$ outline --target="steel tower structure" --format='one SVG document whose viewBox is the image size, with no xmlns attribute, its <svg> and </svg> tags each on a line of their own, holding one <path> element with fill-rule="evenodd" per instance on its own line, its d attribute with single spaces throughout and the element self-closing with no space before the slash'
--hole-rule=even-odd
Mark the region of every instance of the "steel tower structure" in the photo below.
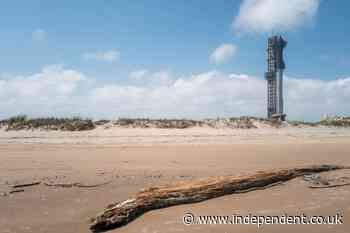
<svg viewBox="0 0 350 233">
<path fill-rule="evenodd" d="M 283 60 L 283 51 L 287 44 L 287 42 L 280 36 L 273 36 L 268 39 L 268 47 L 267 51 L 268 57 L 267 61 L 268 63 L 268 71 L 264 74 L 267 81 L 267 115 L 269 119 L 276 119 L 284 121 L 286 116 L 284 113 L 283 104 L 283 73 L 285 68 L 285 64 Z"/>
</svg>

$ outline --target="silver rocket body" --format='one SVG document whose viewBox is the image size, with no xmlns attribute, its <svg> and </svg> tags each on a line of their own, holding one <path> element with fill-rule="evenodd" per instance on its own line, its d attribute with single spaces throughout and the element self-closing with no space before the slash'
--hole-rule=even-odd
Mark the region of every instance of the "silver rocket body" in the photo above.
<svg viewBox="0 0 350 233">
<path fill-rule="evenodd" d="M 276 119 L 284 121 L 286 116 L 284 113 L 283 88 L 283 77 L 285 66 L 283 58 L 283 51 L 287 44 L 287 42 L 280 36 L 273 36 L 268 39 L 268 46 L 267 51 L 268 59 L 267 57 L 268 67 L 268 71 L 264 74 L 267 81 L 267 115 L 269 119 Z"/>
<path fill-rule="evenodd" d="M 276 96 L 276 113 L 279 114 L 283 114 L 284 109 L 283 108 L 283 71 L 282 69 L 278 69 L 276 72 L 276 87 L 277 91 Z"/>
</svg>

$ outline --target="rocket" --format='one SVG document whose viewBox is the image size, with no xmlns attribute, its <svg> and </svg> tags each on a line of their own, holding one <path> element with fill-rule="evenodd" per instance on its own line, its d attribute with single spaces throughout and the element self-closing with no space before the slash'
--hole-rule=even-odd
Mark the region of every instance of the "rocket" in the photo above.
<svg viewBox="0 0 350 233">
<path fill-rule="evenodd" d="M 283 58 L 283 52 L 287 44 L 287 42 L 280 36 L 273 36 L 268 39 L 268 44 L 267 53 L 268 57 L 267 59 L 268 67 L 268 71 L 264 74 L 267 81 L 267 117 L 270 119 L 277 119 L 283 121 L 285 120 L 286 116 L 284 113 L 283 92 L 283 73 L 285 68 L 285 64 Z"/>
</svg>

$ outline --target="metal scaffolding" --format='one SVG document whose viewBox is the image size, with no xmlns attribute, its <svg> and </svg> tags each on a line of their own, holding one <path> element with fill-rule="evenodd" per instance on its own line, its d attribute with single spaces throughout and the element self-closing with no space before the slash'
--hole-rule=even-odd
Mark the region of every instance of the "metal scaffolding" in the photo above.
<svg viewBox="0 0 350 233">
<path fill-rule="evenodd" d="M 267 115 L 269 119 L 276 119 L 284 121 L 286 116 L 284 113 L 283 104 L 283 73 L 285 68 L 285 64 L 283 60 L 283 51 L 287 44 L 287 42 L 280 36 L 273 36 L 268 39 L 268 46 L 267 50 L 268 58 L 267 60 L 268 64 L 268 70 L 265 75 L 267 82 Z"/>
</svg>

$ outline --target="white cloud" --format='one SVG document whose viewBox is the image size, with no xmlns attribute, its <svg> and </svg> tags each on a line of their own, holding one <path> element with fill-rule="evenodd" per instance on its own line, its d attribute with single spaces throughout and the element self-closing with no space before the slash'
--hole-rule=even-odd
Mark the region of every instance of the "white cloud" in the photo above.
<svg viewBox="0 0 350 233">
<path fill-rule="evenodd" d="M 32 36 L 33 40 L 39 41 L 43 41 L 46 40 L 47 34 L 45 30 L 41 29 L 37 29 L 32 32 Z"/>
<path fill-rule="evenodd" d="M 263 89 L 265 84 L 257 79 L 238 75 L 228 75 L 214 71 L 184 78 L 175 79 L 172 84 L 168 85 L 162 84 L 160 80 L 158 85 L 148 86 L 127 85 L 129 86 L 110 85 L 94 89 L 91 96 L 89 102 L 95 105 L 103 108 L 108 105 L 122 116 L 134 117 L 138 116 L 153 117 L 211 117 L 247 114 L 255 115 L 264 109 L 262 96 L 254 89 Z"/>
<path fill-rule="evenodd" d="M 305 79 L 296 79 L 288 78 L 286 84 L 286 109 L 292 117 L 299 119 L 307 118 L 312 119 L 316 119 L 326 114 L 335 115 L 350 115 L 349 100 L 350 102 L 350 77 L 326 81 L 325 80 Z"/>
<path fill-rule="evenodd" d="M 62 66 L 57 65 L 44 67 L 41 72 L 28 76 L 18 76 L 4 79 L 0 79 L 0 108 L 2 108 L 2 116 L 0 113 L 0 117 L 23 113 L 37 115 L 54 115 L 58 113 L 63 114 L 70 114 L 71 107 L 75 98 L 81 93 L 82 93 L 84 88 L 92 82 L 92 80 L 87 78 L 81 73 L 75 70 L 63 69 Z"/>
<path fill-rule="evenodd" d="M 210 57 L 210 62 L 215 64 L 217 65 L 222 64 L 226 62 L 235 55 L 237 51 L 237 47 L 235 45 L 229 44 L 223 44 L 214 50 Z"/>
<path fill-rule="evenodd" d="M 93 60 L 100 61 L 111 62 L 118 61 L 120 58 L 120 52 L 116 50 L 108 50 L 110 51 L 99 52 L 91 53 L 87 53 L 83 54 L 83 58 L 86 60 Z"/>
<path fill-rule="evenodd" d="M 129 74 L 129 78 L 135 80 L 141 80 L 149 73 L 148 70 L 136 70 L 138 71 L 134 71 Z"/>
<path fill-rule="evenodd" d="M 32 116 L 72 116 L 76 115 L 99 118 L 130 117 L 151 117 L 160 118 L 164 117 L 191 118 L 221 117 L 247 115 L 266 116 L 266 84 L 264 79 L 247 75 L 229 74 L 213 71 L 180 78 L 172 78 L 172 83 L 163 83 L 161 79 L 154 80 L 152 85 L 143 85 L 132 83 L 122 85 L 117 83 L 111 84 L 99 84 L 79 71 L 65 69 L 60 66 L 50 66 L 44 68 L 41 72 L 28 76 L 21 76 L 4 79 L 0 79 L 0 118 L 6 117 L 22 113 L 28 114 Z M 298 79 L 286 78 L 285 83 L 286 90 L 285 97 L 286 110 L 289 118 L 303 120 L 317 120 L 324 114 L 334 114 L 350 115 L 350 109 L 347 105 L 350 101 L 350 77 L 332 80 Z M 148 71 L 150 76 L 157 74 Z"/>
<path fill-rule="evenodd" d="M 241 4 L 238 16 L 234 19 L 233 26 L 234 30 L 239 33 L 253 33 L 276 32 L 284 32 L 296 29 L 311 20 L 317 13 L 320 4 L 320 0 L 243 0 L 242 4 Z"/>
<path fill-rule="evenodd" d="M 165 70 L 156 72 L 152 72 L 147 70 L 136 70 L 138 71 L 134 71 L 129 74 L 129 78 L 136 84 L 148 85 L 169 85 L 173 83 L 173 81 L 174 81 L 170 72 Z"/>
</svg>

